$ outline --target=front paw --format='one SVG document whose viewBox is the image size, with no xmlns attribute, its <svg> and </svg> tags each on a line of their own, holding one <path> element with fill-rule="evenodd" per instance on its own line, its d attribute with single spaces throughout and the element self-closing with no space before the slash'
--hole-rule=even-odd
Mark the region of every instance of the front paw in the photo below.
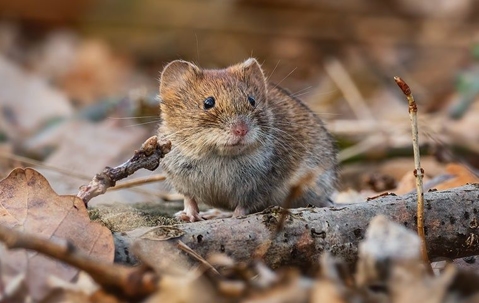
<svg viewBox="0 0 479 303">
<path fill-rule="evenodd" d="M 248 213 L 247 209 L 242 206 L 238 205 L 235 209 L 233 213 L 233 218 L 243 217 L 247 215 Z"/>
<path fill-rule="evenodd" d="M 181 221 L 188 222 L 194 222 L 201 221 L 205 220 L 198 214 L 200 213 L 194 212 L 190 213 L 184 210 L 176 213 L 174 215 L 175 218 Z"/>
</svg>

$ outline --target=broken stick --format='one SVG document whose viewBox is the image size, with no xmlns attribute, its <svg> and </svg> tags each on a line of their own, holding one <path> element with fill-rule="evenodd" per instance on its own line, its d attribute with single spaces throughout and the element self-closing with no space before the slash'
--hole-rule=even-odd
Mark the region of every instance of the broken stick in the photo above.
<svg viewBox="0 0 479 303">
<path fill-rule="evenodd" d="M 113 168 L 107 167 L 100 173 L 96 175 L 88 185 L 81 186 L 77 195 L 88 207 L 88 202 L 93 198 L 106 192 L 108 188 L 115 186 L 116 181 L 120 180 L 129 176 L 139 169 L 144 168 L 153 171 L 159 166 L 160 160 L 163 156 L 171 150 L 171 142 L 166 140 L 164 141 L 158 140 L 157 136 L 152 136 L 143 143 L 141 149 L 135 151 L 134 156 L 124 163 L 119 166 Z"/>
</svg>

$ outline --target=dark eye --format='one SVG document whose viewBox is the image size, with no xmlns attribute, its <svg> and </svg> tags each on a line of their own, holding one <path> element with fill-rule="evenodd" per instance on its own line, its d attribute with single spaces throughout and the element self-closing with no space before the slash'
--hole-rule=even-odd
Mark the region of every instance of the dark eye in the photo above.
<svg viewBox="0 0 479 303">
<path fill-rule="evenodd" d="M 256 103 L 255 99 L 253 97 L 249 96 L 248 95 L 248 100 L 250 104 L 254 107 L 255 107 Z"/>
<path fill-rule="evenodd" d="M 204 101 L 204 109 L 207 110 L 213 108 L 215 105 L 215 98 L 210 96 L 211 97 L 207 97 Z"/>
</svg>

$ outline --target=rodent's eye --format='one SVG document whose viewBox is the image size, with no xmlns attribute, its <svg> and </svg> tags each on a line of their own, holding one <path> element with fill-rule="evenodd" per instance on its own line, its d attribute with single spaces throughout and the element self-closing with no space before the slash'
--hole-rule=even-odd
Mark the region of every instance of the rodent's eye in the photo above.
<svg viewBox="0 0 479 303">
<path fill-rule="evenodd" d="M 248 95 L 248 100 L 250 104 L 254 107 L 255 107 L 256 103 L 256 101 L 253 97 L 249 96 Z"/>
<path fill-rule="evenodd" d="M 207 97 L 204 101 L 204 109 L 207 110 L 213 108 L 215 105 L 215 98 L 211 96 L 209 97 Z"/>
</svg>

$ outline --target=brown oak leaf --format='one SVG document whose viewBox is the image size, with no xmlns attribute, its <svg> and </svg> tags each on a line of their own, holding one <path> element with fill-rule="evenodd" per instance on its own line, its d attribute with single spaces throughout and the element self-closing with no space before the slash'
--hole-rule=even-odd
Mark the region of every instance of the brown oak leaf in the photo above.
<svg viewBox="0 0 479 303">
<path fill-rule="evenodd" d="M 91 222 L 83 202 L 75 196 L 64 195 L 60 196 L 55 193 L 46 179 L 38 172 L 30 168 L 17 168 L 10 173 L 8 177 L 0 181 L 0 223 L 10 228 L 44 237 L 53 241 L 59 241 L 68 240 L 78 249 L 105 262 L 112 262 L 114 255 L 114 245 L 111 233 L 107 228 L 97 223 Z M 70 282 L 78 273 L 78 269 L 35 252 L 20 249 L 8 250 L 0 243 L 0 295 L 15 277 L 24 276 L 23 283 L 29 295 L 38 301 L 50 292 L 46 279 L 52 275 Z"/>
</svg>

